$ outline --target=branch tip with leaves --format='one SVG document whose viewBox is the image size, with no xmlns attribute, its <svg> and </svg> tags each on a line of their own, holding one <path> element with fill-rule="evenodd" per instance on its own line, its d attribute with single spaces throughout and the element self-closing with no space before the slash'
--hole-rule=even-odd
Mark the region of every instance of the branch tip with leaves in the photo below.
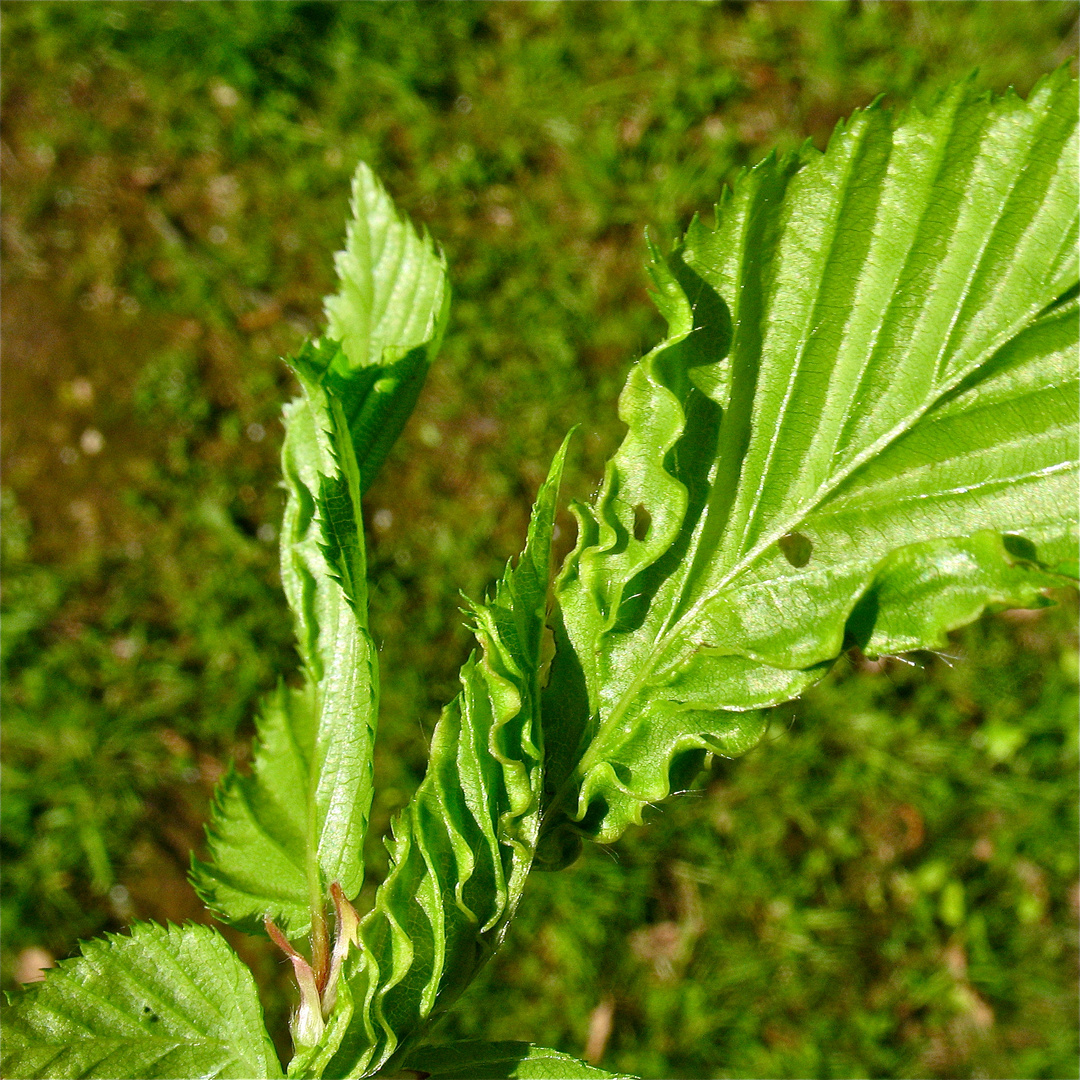
<svg viewBox="0 0 1080 1080">
<path fill-rule="evenodd" d="M 337 293 L 326 301 L 328 333 L 290 361 L 301 392 L 285 409 L 282 575 L 303 668 L 298 687 L 279 686 L 261 707 L 251 774 L 231 769 L 216 793 L 203 860 L 193 860 L 192 883 L 209 908 L 228 925 L 269 935 L 291 961 L 300 992 L 289 1077 L 363 1077 L 410 1069 L 433 1077 L 597 1077 L 613 1075 L 526 1042 L 424 1046 L 427 1031 L 501 944 L 531 869 L 567 866 L 585 839 L 609 842 L 694 775 L 706 753 L 732 756 L 754 745 L 764 729 L 762 710 L 803 693 L 850 647 L 874 656 L 932 647 L 987 608 L 1044 606 L 1047 591 L 1077 578 L 1078 218 L 1077 84 L 1063 70 L 1041 81 L 1027 100 L 978 94 L 971 79 L 897 120 L 876 103 L 837 128 L 827 149 L 765 159 L 722 195 L 713 227 L 696 218 L 669 256 L 651 244 L 649 274 L 669 335 L 631 368 L 618 408 L 627 432 L 592 503 L 574 505 L 578 542 L 551 584 L 551 544 L 566 441 L 538 492 L 523 553 L 470 615 L 477 644 L 433 733 L 426 776 L 390 830 L 390 869 L 362 918 L 353 906 L 363 883 L 362 853 L 372 796 L 380 672 L 368 625 L 362 499 L 412 409 L 445 330 L 449 297 L 443 256 L 401 216 L 367 166 L 358 168 Z M 12 997 L 6 1016 L 2 1070 L 9 1077 L 281 1077 L 251 976 L 216 930 L 134 924 L 129 935 L 90 942 L 38 985 Z M 293 944 L 308 936 L 310 961 Z"/>
</svg>

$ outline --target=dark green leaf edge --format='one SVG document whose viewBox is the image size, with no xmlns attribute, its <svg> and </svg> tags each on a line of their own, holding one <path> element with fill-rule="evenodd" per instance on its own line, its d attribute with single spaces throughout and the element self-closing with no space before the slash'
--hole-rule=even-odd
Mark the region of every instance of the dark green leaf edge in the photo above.
<svg viewBox="0 0 1080 1080">
<path fill-rule="evenodd" d="M 406 1056 L 403 1067 L 426 1075 L 429 1080 L 636 1080 L 629 1074 L 608 1072 L 561 1052 L 524 1042 L 478 1042 L 468 1041 L 437 1046 L 422 1046 Z"/>
</svg>

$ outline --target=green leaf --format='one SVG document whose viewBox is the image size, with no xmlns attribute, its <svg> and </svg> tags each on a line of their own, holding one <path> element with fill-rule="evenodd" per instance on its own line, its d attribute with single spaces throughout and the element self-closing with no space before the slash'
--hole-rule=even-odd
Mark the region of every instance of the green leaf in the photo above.
<svg viewBox="0 0 1080 1080">
<path fill-rule="evenodd" d="M 299 652 L 304 663 L 304 687 L 296 691 L 278 690 L 262 710 L 252 774 L 247 777 L 232 769 L 218 791 L 208 832 L 209 861 L 193 863 L 193 882 L 203 900 L 225 920 L 249 932 L 259 932 L 267 914 L 292 938 L 309 929 L 313 912 L 322 910 L 330 883 L 337 880 L 349 900 L 357 895 L 363 882 L 362 848 L 372 796 L 372 755 L 377 716 L 378 674 L 376 652 L 367 629 L 367 592 L 358 467 L 344 411 L 326 384 L 327 373 L 341 352 L 337 345 L 308 346 L 294 365 L 304 394 L 286 407 L 283 468 L 288 496 L 282 531 L 282 580 L 296 619 Z"/>
<path fill-rule="evenodd" d="M 61 963 L 42 983 L 8 995 L 2 1064 L 4 1077 L 59 1077 L 226 1078 L 277 1078 L 283 1074 L 263 1022 L 262 1011 L 251 974 L 216 931 L 197 925 L 163 927 L 136 923 L 128 936 L 112 935 L 83 944 L 81 957 Z"/>
<path fill-rule="evenodd" d="M 366 568 L 360 500 L 412 410 L 428 368 L 440 344 L 449 302 L 445 263 L 426 236 L 421 238 L 400 215 L 366 164 L 356 172 L 345 250 L 336 257 L 341 291 L 326 301 L 330 338 L 307 345 L 291 363 L 303 393 L 286 407 L 283 469 L 288 496 L 282 531 L 282 581 L 296 620 L 298 647 L 304 665 L 304 687 L 297 691 L 280 690 L 265 704 L 257 726 L 258 743 L 250 777 L 231 769 L 218 792 L 208 833 L 209 861 L 193 863 L 193 882 L 203 900 L 225 920 L 248 932 L 260 932 L 267 914 L 292 938 L 310 929 L 313 912 L 322 911 L 330 883 L 337 880 L 350 901 L 361 891 L 363 868 L 361 855 L 372 795 L 372 752 L 377 719 L 378 669 L 374 646 L 368 633 Z"/>
<path fill-rule="evenodd" d="M 410 1053 L 405 1060 L 405 1067 L 427 1074 L 431 1080 L 593 1080 L 634 1080 L 627 1074 L 615 1074 L 595 1067 L 563 1053 L 527 1043 L 526 1042 L 462 1042 L 440 1046 L 424 1046 Z"/>
<path fill-rule="evenodd" d="M 193 861 L 192 882 L 207 906 L 248 933 L 261 932 L 263 918 L 267 913 L 293 937 L 309 926 L 312 892 L 322 895 L 319 882 L 313 890 L 308 870 L 317 863 L 307 858 L 313 817 L 309 794 L 317 723 L 312 691 L 291 691 L 282 686 L 264 702 L 257 724 L 257 738 L 252 776 L 244 776 L 232 766 L 216 792 L 208 834 L 212 863 Z"/>
<path fill-rule="evenodd" d="M 1048 569 L 1076 558 L 1077 86 L 1061 71 L 1035 88 L 1029 101 L 976 94 L 970 82 L 954 87 L 927 113 L 912 111 L 897 122 L 874 106 L 838 127 L 824 156 L 808 148 L 785 160 L 768 159 L 742 178 L 719 206 L 715 230 L 695 220 L 678 250 L 651 268 L 670 337 L 633 367 L 618 407 L 628 430 L 592 507 L 576 507 L 580 536 L 557 585 L 556 658 L 545 706 L 545 739 L 561 748 L 549 763 L 544 856 L 556 867 L 567 858 L 566 828 L 610 842 L 709 752 L 727 753 L 761 725 L 752 711 L 798 695 L 853 643 L 872 653 L 934 647 L 988 605 L 1039 606 L 1042 590 L 1063 580 Z"/>
<path fill-rule="evenodd" d="M 352 218 L 347 228 L 346 247 L 334 258 L 339 278 L 339 292 L 325 300 L 329 337 L 342 343 L 342 353 L 334 360 L 328 381 L 334 395 L 341 400 L 356 449 L 361 476 L 361 491 L 366 491 L 414 407 L 428 368 L 441 344 L 450 298 L 445 261 L 426 233 L 419 235 L 397 211 L 385 190 L 367 165 L 361 162 L 352 183 Z"/>
<path fill-rule="evenodd" d="M 410 802 L 393 824 L 388 875 L 378 889 L 373 910 L 360 925 L 362 949 L 345 964 L 355 1016 L 327 1073 L 342 1076 L 366 1075 L 381 1069 L 407 1039 L 418 1035 L 431 1015 L 452 1003 L 499 944 L 521 896 L 534 853 L 540 821 L 543 749 L 539 728 L 539 682 L 555 503 L 566 450 L 564 442 L 536 499 L 525 549 L 516 566 L 509 568 L 486 603 L 470 605 L 481 653 L 470 658 L 461 671 L 462 692 L 444 711 L 433 733 L 427 774 Z"/>
</svg>

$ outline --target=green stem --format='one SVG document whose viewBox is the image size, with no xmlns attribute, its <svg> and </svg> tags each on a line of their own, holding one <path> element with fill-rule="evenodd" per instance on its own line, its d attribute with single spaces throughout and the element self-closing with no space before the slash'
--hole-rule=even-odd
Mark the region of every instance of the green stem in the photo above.
<svg viewBox="0 0 1080 1080">
<path fill-rule="evenodd" d="M 329 977 L 330 963 L 329 937 L 325 909 L 320 902 L 317 906 L 313 904 L 312 911 L 311 942 L 312 965 L 318 990 L 321 995 L 325 989 Z"/>
</svg>

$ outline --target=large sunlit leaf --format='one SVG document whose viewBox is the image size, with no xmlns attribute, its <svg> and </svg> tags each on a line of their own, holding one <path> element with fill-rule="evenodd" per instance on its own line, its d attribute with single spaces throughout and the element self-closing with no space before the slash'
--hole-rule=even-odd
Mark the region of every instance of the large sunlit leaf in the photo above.
<svg viewBox="0 0 1080 1080">
<path fill-rule="evenodd" d="M 228 922 L 248 931 L 258 930 L 267 914 L 292 938 L 310 928 L 312 912 L 323 909 L 330 883 L 338 881 L 349 900 L 362 888 L 362 848 L 372 796 L 372 751 L 377 718 L 378 670 L 374 646 L 368 633 L 366 567 L 360 501 L 411 411 L 442 336 L 448 300 L 445 265 L 429 240 L 400 218 L 382 187 L 363 163 L 356 173 L 345 251 L 337 256 L 341 291 L 326 301 L 330 335 L 324 342 L 307 345 L 291 363 L 303 393 L 285 408 L 284 478 L 288 494 L 281 537 L 282 581 L 295 618 L 305 686 L 298 690 L 279 689 L 262 708 L 251 775 L 232 770 L 218 792 L 208 833 L 209 860 L 193 865 L 193 881 L 205 902 Z"/>
<path fill-rule="evenodd" d="M 10 995 L 5 1017 L 2 1064 L 4 1077 L 156 1078 L 280 1078 L 281 1068 L 263 1022 L 262 1010 L 251 973 L 216 931 L 200 925 L 162 927 L 136 923 L 129 936 L 112 935 L 83 944 L 83 956 L 61 963 L 42 983 Z"/>
<path fill-rule="evenodd" d="M 626 1074 L 616 1074 L 597 1068 L 561 1052 L 527 1043 L 526 1042 L 462 1042 L 438 1046 L 424 1046 L 408 1055 L 405 1062 L 406 1067 L 427 1075 L 429 1080 L 634 1080 Z"/>
<path fill-rule="evenodd" d="M 576 508 L 581 532 L 559 582 L 558 656 L 545 706 L 545 738 L 560 748 L 549 763 L 547 832 L 568 821 L 580 832 L 609 841 L 669 792 L 681 769 L 706 750 L 731 754 L 760 730 L 753 710 L 790 698 L 820 677 L 843 649 L 857 643 L 871 654 L 934 646 L 989 605 L 1034 606 L 1077 551 L 1077 86 L 1062 71 L 1038 85 L 1028 101 L 977 94 L 970 82 L 955 87 L 927 112 L 911 111 L 898 121 L 874 106 L 838 128 L 827 151 L 767 160 L 742 178 L 718 208 L 715 229 L 695 220 L 674 254 L 651 268 L 671 336 L 632 369 L 618 408 L 628 430 L 593 506 Z"/>
<path fill-rule="evenodd" d="M 555 502 L 565 453 L 565 443 L 536 499 L 525 549 L 516 566 L 509 568 L 486 603 L 471 605 L 480 652 L 469 659 L 461 673 L 462 692 L 444 711 L 434 730 L 426 776 L 404 811 L 393 824 L 388 875 L 377 891 L 374 908 L 361 924 L 362 951 L 353 954 L 346 969 L 353 1010 L 352 1022 L 327 1070 L 327 1075 L 358 1076 L 378 1071 L 411 1038 L 419 1034 L 430 1016 L 452 1003 L 499 944 L 520 899 L 533 858 L 540 821 L 543 750 L 539 728 L 539 680 Z"/>
</svg>

